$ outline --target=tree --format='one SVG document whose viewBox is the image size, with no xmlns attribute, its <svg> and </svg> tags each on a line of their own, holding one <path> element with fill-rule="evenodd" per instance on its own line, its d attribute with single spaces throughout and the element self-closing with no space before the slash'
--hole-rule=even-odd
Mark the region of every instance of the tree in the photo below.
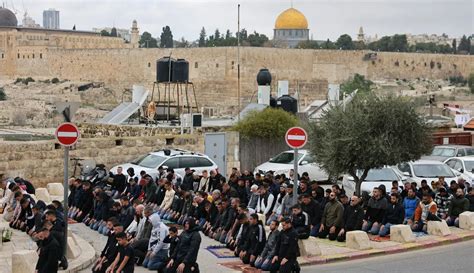
<svg viewBox="0 0 474 273">
<path fill-rule="evenodd" d="M 391 51 L 395 51 L 404 52 L 408 51 L 408 43 L 407 38 L 405 34 L 401 35 L 395 34 L 397 35 L 392 36 L 391 38 L 389 50 Z"/>
<path fill-rule="evenodd" d="M 372 87 L 374 83 L 372 81 L 368 80 L 362 75 L 356 73 L 353 78 L 346 81 L 346 82 L 342 83 L 340 87 L 341 93 L 341 99 L 343 98 L 343 94 L 349 94 L 356 90 L 357 89 L 358 90 L 358 94 L 367 94 L 371 92 L 372 91 Z"/>
<path fill-rule="evenodd" d="M 156 48 L 158 47 L 158 43 L 156 39 L 152 37 L 152 35 L 148 32 L 145 31 L 141 36 L 139 42 L 139 47 L 142 48 Z"/>
<path fill-rule="evenodd" d="M 242 137 L 246 138 L 259 137 L 259 138 L 274 139 L 283 138 L 287 130 L 292 127 L 297 126 L 298 122 L 297 118 L 293 115 L 281 109 L 273 108 L 267 108 L 262 111 L 252 111 L 243 119 L 235 125 L 233 129 L 239 132 Z"/>
<path fill-rule="evenodd" d="M 118 35 L 117 30 L 114 26 L 111 30 L 110 36 L 113 37 L 118 37 Z"/>
<path fill-rule="evenodd" d="M 456 54 L 457 52 L 457 43 L 456 39 L 453 39 L 452 44 L 453 53 Z"/>
<path fill-rule="evenodd" d="M 266 35 L 257 33 L 255 30 L 254 33 L 249 35 L 247 39 L 247 43 L 248 42 L 250 46 L 258 47 L 262 47 L 265 43 L 269 41 L 268 37 Z"/>
<path fill-rule="evenodd" d="M 206 32 L 204 27 L 202 27 L 199 38 L 199 47 L 205 47 L 206 45 Z"/>
<path fill-rule="evenodd" d="M 297 47 L 303 49 L 319 49 L 320 47 L 319 43 L 317 41 L 307 40 L 306 41 L 302 41 L 298 43 Z"/>
<path fill-rule="evenodd" d="M 7 99 L 6 95 L 4 91 L 4 88 L 2 87 L 0 87 L 0 101 L 5 101 Z"/>
<path fill-rule="evenodd" d="M 335 49 L 337 48 L 335 44 L 331 41 L 328 38 L 327 41 L 322 44 L 321 43 L 321 48 L 324 49 Z"/>
<path fill-rule="evenodd" d="M 160 47 L 163 48 L 172 48 L 173 46 L 173 35 L 171 30 L 169 26 L 166 26 L 162 28 L 162 32 L 160 38 Z"/>
<path fill-rule="evenodd" d="M 100 33 L 101 36 L 105 36 L 106 37 L 111 36 L 109 32 L 108 31 L 104 29 L 104 31 L 103 29 Z"/>
<path fill-rule="evenodd" d="M 176 47 L 179 48 L 188 48 L 190 45 L 189 41 L 188 41 L 183 37 L 182 36 L 181 40 L 176 42 Z"/>
<path fill-rule="evenodd" d="M 228 29 L 226 32 L 225 39 L 227 40 L 231 38 L 232 36 L 232 32 Z"/>
<path fill-rule="evenodd" d="M 413 104 L 402 97 L 393 97 L 379 98 L 375 96 L 357 96 L 351 103 L 345 106 L 334 106 L 325 113 L 319 123 L 313 123 L 309 125 L 309 141 L 311 153 L 315 156 L 316 160 L 326 172 L 332 175 L 348 174 L 352 176 L 356 185 L 356 194 L 361 194 L 361 185 L 367 176 L 370 169 L 379 168 L 418 159 L 431 150 L 432 142 L 428 126 L 418 114 Z"/>
<path fill-rule="evenodd" d="M 240 35 L 240 40 L 241 42 L 247 40 L 248 36 L 247 30 L 244 28 L 242 29 L 241 29 L 239 33 L 238 33 L 235 35 Z"/>
<path fill-rule="evenodd" d="M 221 38 L 220 33 L 221 32 L 217 29 L 216 28 L 214 36 L 215 40 L 219 40 Z"/>
<path fill-rule="evenodd" d="M 351 37 L 347 34 L 343 34 L 338 38 L 336 42 L 336 46 L 338 49 L 347 50 L 353 50 L 355 47 Z"/>
<path fill-rule="evenodd" d="M 463 36 L 460 41 L 458 48 L 458 52 L 463 53 L 465 54 L 470 52 L 470 46 L 471 48 L 470 41 L 470 37 L 469 39 L 465 36 L 467 35 L 463 35 Z"/>
</svg>

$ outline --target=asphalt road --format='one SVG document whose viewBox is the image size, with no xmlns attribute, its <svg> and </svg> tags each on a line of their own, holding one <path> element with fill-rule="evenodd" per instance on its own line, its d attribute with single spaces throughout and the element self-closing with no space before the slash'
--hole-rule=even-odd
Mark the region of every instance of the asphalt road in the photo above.
<svg viewBox="0 0 474 273">
<path fill-rule="evenodd" d="M 302 272 L 307 273 L 323 272 L 326 273 L 391 273 L 455 273 L 469 273 L 474 272 L 472 265 L 474 254 L 474 240 L 463 242 L 450 245 L 414 251 L 410 251 L 405 253 L 389 255 L 359 260 L 323 265 L 319 265 L 306 267 L 302 267 Z"/>
</svg>

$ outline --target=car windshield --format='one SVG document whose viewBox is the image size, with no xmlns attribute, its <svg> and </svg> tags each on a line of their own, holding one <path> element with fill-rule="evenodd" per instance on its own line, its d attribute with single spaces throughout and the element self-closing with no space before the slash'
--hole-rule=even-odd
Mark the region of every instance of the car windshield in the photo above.
<svg viewBox="0 0 474 273">
<path fill-rule="evenodd" d="M 271 163 L 284 164 L 292 164 L 294 159 L 294 153 L 292 152 L 284 152 L 271 159 L 269 162 Z M 299 153 L 298 154 L 298 161 L 304 155 L 300 153 Z"/>
<path fill-rule="evenodd" d="M 158 167 L 166 158 L 156 155 L 151 154 L 147 154 L 147 155 L 141 157 L 130 163 L 143 167 L 148 168 L 152 168 L 154 169 Z"/>
<path fill-rule="evenodd" d="M 472 172 L 474 169 L 474 161 L 466 161 L 464 162 L 465 164 L 466 171 Z"/>
<path fill-rule="evenodd" d="M 400 179 L 398 178 L 393 170 L 389 168 L 383 168 L 381 169 L 373 169 L 369 170 L 368 174 L 365 180 L 366 181 L 392 181 Z M 363 171 L 358 171 L 358 174 L 361 175 Z"/>
<path fill-rule="evenodd" d="M 444 177 L 452 177 L 456 176 L 454 174 L 448 166 L 444 164 L 417 164 L 413 166 L 414 172 L 414 174 L 418 177 L 430 177 L 430 178 L 443 176 Z"/>
<path fill-rule="evenodd" d="M 432 152 L 431 155 L 433 156 L 437 156 L 452 157 L 456 156 L 456 151 L 454 148 L 440 147 L 435 147 Z"/>
</svg>

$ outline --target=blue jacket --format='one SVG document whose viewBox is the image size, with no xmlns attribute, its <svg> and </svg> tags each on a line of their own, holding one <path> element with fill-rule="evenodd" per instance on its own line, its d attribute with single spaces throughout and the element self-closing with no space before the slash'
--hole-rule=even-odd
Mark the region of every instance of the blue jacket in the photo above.
<svg viewBox="0 0 474 273">
<path fill-rule="evenodd" d="M 408 219 L 413 219 L 414 214 L 417 206 L 419 202 L 420 201 L 418 197 L 413 198 L 411 199 L 408 197 L 406 197 L 403 202 L 403 206 L 405 210 L 405 218 Z"/>
</svg>

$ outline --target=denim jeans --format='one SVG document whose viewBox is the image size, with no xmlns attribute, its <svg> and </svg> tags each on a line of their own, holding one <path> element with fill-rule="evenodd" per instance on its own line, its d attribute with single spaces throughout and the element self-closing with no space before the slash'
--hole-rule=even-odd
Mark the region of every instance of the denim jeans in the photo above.
<svg viewBox="0 0 474 273">
<path fill-rule="evenodd" d="M 393 225 L 390 223 L 386 223 L 383 228 L 381 228 L 379 232 L 379 236 L 384 237 L 390 234 L 390 227 Z"/>
<path fill-rule="evenodd" d="M 147 257 L 145 259 L 143 262 L 143 266 L 148 269 L 151 270 L 157 270 L 167 265 L 165 264 L 168 260 L 168 250 L 163 249 L 159 251 L 155 255 Z"/>
<path fill-rule="evenodd" d="M 271 267 L 272 263 L 271 262 L 271 258 L 269 257 L 267 258 L 263 258 L 259 261 L 256 261 L 255 264 L 255 268 L 260 269 L 263 271 L 269 271 Z"/>
<path fill-rule="evenodd" d="M 371 233 L 369 234 L 377 235 L 379 233 L 380 227 L 380 223 L 374 224 L 373 222 L 369 221 L 368 220 L 366 224 L 362 226 L 362 231 L 367 232 Z"/>
<path fill-rule="evenodd" d="M 320 223 L 316 223 L 318 224 L 314 225 L 310 232 L 310 236 L 314 237 L 318 237 L 320 225 Z"/>
<path fill-rule="evenodd" d="M 449 216 L 446 220 L 448 226 L 454 226 L 459 227 L 459 217 L 455 217 Z"/>
</svg>

